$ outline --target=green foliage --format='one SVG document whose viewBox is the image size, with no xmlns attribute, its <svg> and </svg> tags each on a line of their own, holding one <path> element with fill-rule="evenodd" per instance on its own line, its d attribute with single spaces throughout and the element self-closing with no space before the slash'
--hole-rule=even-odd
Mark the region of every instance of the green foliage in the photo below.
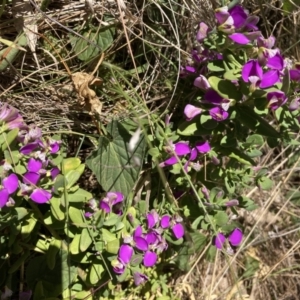
<svg viewBox="0 0 300 300">
<path fill-rule="evenodd" d="M 94 173 L 100 185 L 107 191 L 121 191 L 126 197 L 131 192 L 139 173 L 141 169 L 141 164 L 143 160 L 145 151 L 145 140 L 142 136 L 133 150 L 129 151 L 129 143 L 131 136 L 121 123 L 114 121 L 107 126 L 107 132 L 109 136 L 101 136 L 98 143 L 99 148 L 93 151 L 86 161 L 87 165 Z"/>
</svg>

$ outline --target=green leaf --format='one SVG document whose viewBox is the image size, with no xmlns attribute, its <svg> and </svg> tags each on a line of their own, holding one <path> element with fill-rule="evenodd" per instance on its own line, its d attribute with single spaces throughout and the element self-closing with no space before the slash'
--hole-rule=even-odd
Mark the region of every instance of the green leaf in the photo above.
<svg viewBox="0 0 300 300">
<path fill-rule="evenodd" d="M 1 147 L 3 152 L 5 150 L 13 143 L 18 135 L 19 130 L 20 129 L 16 128 L 11 130 L 7 133 L 2 133 L 4 140 Z"/>
<path fill-rule="evenodd" d="M 86 165 L 82 164 L 75 170 L 70 170 L 65 176 L 67 183 L 67 189 L 70 189 L 79 179 L 82 174 L 83 174 L 85 166 Z"/>
<path fill-rule="evenodd" d="M 247 106 L 237 106 L 236 108 L 238 112 L 238 113 L 237 117 L 239 121 L 250 129 L 254 131 L 258 134 L 274 138 L 280 138 L 280 134 L 266 121 L 263 118 L 256 114 L 252 108 Z"/>
<path fill-rule="evenodd" d="M 224 69 L 224 65 L 222 60 L 217 60 L 209 62 L 207 66 L 210 71 L 215 72 L 222 72 L 226 69 Z"/>
<path fill-rule="evenodd" d="M 35 287 L 33 295 L 33 300 L 37 300 L 44 299 L 45 297 L 44 292 L 43 283 L 42 281 L 38 281 Z"/>
<path fill-rule="evenodd" d="M 233 181 L 232 180 L 230 177 L 226 176 L 224 179 L 224 181 L 226 188 L 228 192 L 228 193 L 233 194 L 235 191 L 235 182 Z"/>
<path fill-rule="evenodd" d="M 258 186 L 263 190 L 270 190 L 273 186 L 273 181 L 267 177 L 263 176 L 264 177 L 259 178 L 257 182 Z"/>
<path fill-rule="evenodd" d="M 194 118 L 194 119 L 190 121 L 186 121 L 180 124 L 177 130 L 177 132 L 179 135 L 186 136 L 200 136 L 208 134 L 211 134 L 211 130 L 207 129 L 202 127 L 200 123 L 199 118 Z"/>
<path fill-rule="evenodd" d="M 80 226 L 80 225 L 84 224 L 84 222 L 81 211 L 80 209 L 70 206 L 69 209 L 69 214 L 70 218 L 74 225 Z"/>
<path fill-rule="evenodd" d="M 75 157 L 71 157 L 63 160 L 62 165 L 62 174 L 65 175 L 70 171 L 72 170 L 76 170 L 80 165 L 81 164 L 81 160 L 79 158 Z"/>
<path fill-rule="evenodd" d="M 264 144 L 264 140 L 261 135 L 255 134 L 248 136 L 246 140 L 245 146 L 262 146 Z"/>
<path fill-rule="evenodd" d="M 100 30 L 96 27 L 89 29 L 88 27 L 85 31 L 80 33 L 88 40 L 90 40 L 97 44 L 100 48 L 99 49 L 90 43 L 83 39 L 79 37 L 71 37 L 71 43 L 78 58 L 83 61 L 86 61 L 94 57 L 100 53 L 100 49 L 102 50 L 102 52 L 109 48 L 112 44 L 114 39 L 115 27 L 110 25 L 111 26 L 102 26 Z"/>
<path fill-rule="evenodd" d="M 13 209 L 16 211 L 18 220 L 20 220 L 26 216 L 27 216 L 29 212 L 28 211 L 26 208 L 21 207 L 17 207 Z"/>
<path fill-rule="evenodd" d="M 95 263 L 91 265 L 89 275 L 89 281 L 92 285 L 96 285 L 101 279 L 102 278 L 102 274 L 104 271 L 104 266 L 103 268 L 102 264 L 95 264 Z"/>
<path fill-rule="evenodd" d="M 80 241 L 80 250 L 81 252 L 85 252 L 89 247 L 92 243 L 92 239 L 89 232 L 87 228 L 84 228 L 82 231 Z"/>
<path fill-rule="evenodd" d="M 93 195 L 85 190 L 80 188 L 75 192 L 73 193 L 68 193 L 68 200 L 70 203 L 73 202 L 86 202 L 94 197 L 93 196 Z"/>
<path fill-rule="evenodd" d="M 206 253 L 206 258 L 208 261 L 213 263 L 215 261 L 215 257 L 217 252 L 217 248 L 213 245 L 211 245 Z"/>
<path fill-rule="evenodd" d="M 206 115 L 202 114 L 200 117 L 200 123 L 203 128 L 210 130 L 216 128 L 218 126 L 218 122 L 213 119 L 212 118 L 210 115 Z"/>
<path fill-rule="evenodd" d="M 23 220 L 22 224 L 21 233 L 23 237 L 24 238 L 25 238 L 29 235 L 30 235 L 34 228 L 37 222 L 37 220 L 32 214 L 32 216 Z"/>
<path fill-rule="evenodd" d="M 131 153 L 129 150 L 128 146 L 131 136 L 125 128 L 117 121 L 115 120 L 107 126 L 107 132 L 112 136 L 112 140 L 107 139 L 109 137 L 101 136 L 99 140 L 99 148 L 91 153 L 86 162 L 88 167 L 94 172 L 99 183 L 100 183 L 104 190 L 109 191 L 118 191 L 123 193 L 125 197 L 129 195 L 132 189 L 135 184 L 139 174 L 143 160 L 145 151 L 145 140 L 143 136 Z"/>
<path fill-rule="evenodd" d="M 212 76 L 208 78 L 208 80 L 212 88 L 221 96 L 226 99 L 232 99 L 236 101 L 240 101 L 242 98 L 242 94 L 237 88 L 231 81 L 227 80 L 219 79 L 221 78 L 214 76 Z"/>
<path fill-rule="evenodd" d="M 70 252 L 71 254 L 75 254 L 75 255 L 80 253 L 80 249 L 79 247 L 81 238 L 81 234 L 76 234 L 71 243 L 69 247 Z"/>
<path fill-rule="evenodd" d="M 105 219 L 103 224 L 106 226 L 112 226 L 116 224 L 116 223 L 120 221 L 120 216 L 116 214 L 112 213 L 110 213 Z"/>
<path fill-rule="evenodd" d="M 105 241 L 107 243 L 115 240 L 116 239 L 116 235 L 107 230 L 103 228 L 101 229 L 102 233 L 102 237 L 103 241 Z"/>
<path fill-rule="evenodd" d="M 282 8 L 286 14 L 291 13 L 296 10 L 297 10 L 300 5 L 300 0 L 292 0 L 294 1 L 288 0 L 283 0 L 283 6 Z"/>
<path fill-rule="evenodd" d="M 11 274 L 15 272 L 19 269 L 21 265 L 25 263 L 25 262 L 29 256 L 30 255 L 30 251 L 28 250 L 26 250 L 21 257 L 18 258 L 11 266 L 8 271 L 8 274 Z"/>
<path fill-rule="evenodd" d="M 220 151 L 224 154 L 230 157 L 235 159 L 241 163 L 251 166 L 251 165 L 255 166 L 256 164 L 252 159 L 240 150 L 236 148 L 232 148 L 227 147 L 229 148 L 220 148 Z"/>
<path fill-rule="evenodd" d="M 63 250 L 61 250 L 57 253 L 56 258 L 55 266 L 52 270 L 48 268 L 46 260 L 46 256 L 37 256 L 32 259 L 29 263 L 26 269 L 26 282 L 31 290 L 37 281 L 42 281 L 44 290 L 45 297 L 56 297 L 62 293 L 75 279 L 77 276 L 77 267 L 69 265 L 68 252 Z"/>
<path fill-rule="evenodd" d="M 61 221 L 65 219 L 65 212 L 63 211 L 63 207 L 61 206 L 61 202 L 60 198 L 52 197 L 50 202 L 51 212 L 52 214 L 56 219 Z"/>
<path fill-rule="evenodd" d="M 46 254 L 46 259 L 47 265 L 50 270 L 53 270 L 55 266 L 56 260 L 56 256 L 59 251 L 61 247 L 61 240 L 58 240 L 54 238 L 53 237 L 50 243 L 49 247 Z"/>
<path fill-rule="evenodd" d="M 67 184 L 67 183 L 65 178 L 66 177 L 61 174 L 60 174 L 55 178 L 54 189 L 54 193 L 57 195 L 62 191 Z"/>
<path fill-rule="evenodd" d="M 119 250 L 120 246 L 120 239 L 116 239 L 114 240 L 113 240 L 107 243 L 106 247 L 106 251 L 109 253 L 113 254 L 117 254 Z"/>
<path fill-rule="evenodd" d="M 227 223 L 229 218 L 228 217 L 227 213 L 223 211 L 218 211 L 214 217 L 214 222 L 215 220 L 216 225 L 220 226 L 220 227 L 226 224 Z"/>
</svg>

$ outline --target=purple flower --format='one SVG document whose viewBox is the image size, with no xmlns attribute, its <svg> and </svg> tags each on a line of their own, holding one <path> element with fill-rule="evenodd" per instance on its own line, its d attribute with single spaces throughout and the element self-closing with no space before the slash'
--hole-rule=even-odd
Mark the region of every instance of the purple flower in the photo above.
<svg viewBox="0 0 300 300">
<path fill-rule="evenodd" d="M 199 29 L 196 35 L 196 38 L 198 42 L 202 42 L 207 36 L 207 35 L 210 30 L 208 26 L 203 22 L 202 21 L 199 25 Z"/>
<path fill-rule="evenodd" d="M 237 199 L 234 199 L 227 201 L 225 204 L 226 207 L 238 206 L 239 205 L 239 201 Z"/>
<path fill-rule="evenodd" d="M 179 142 L 177 143 L 172 145 L 172 148 L 174 149 L 167 151 L 173 153 L 173 151 L 175 152 L 177 156 L 183 156 L 189 153 L 190 153 L 191 150 L 188 144 L 188 143 L 183 142 Z M 160 167 L 163 167 L 176 164 L 178 161 L 175 155 L 165 161 L 159 164 Z"/>
<path fill-rule="evenodd" d="M 281 106 L 286 103 L 287 99 L 287 98 L 284 92 L 280 91 L 275 91 L 273 92 L 269 92 L 267 95 L 267 100 L 269 101 L 268 106 L 270 109 L 275 110 L 279 108 Z"/>
<path fill-rule="evenodd" d="M 50 172 L 52 180 L 54 180 L 60 172 L 59 168 L 57 167 L 55 167 L 51 169 Z"/>
<path fill-rule="evenodd" d="M 146 282 L 149 278 L 145 275 L 141 273 L 137 272 L 136 271 L 133 275 L 134 281 L 136 286 L 137 286 Z"/>
<path fill-rule="evenodd" d="M 218 233 L 214 239 L 214 241 L 213 242 L 217 249 L 222 249 L 224 242 L 225 244 L 226 238 L 222 233 Z"/>
<path fill-rule="evenodd" d="M 31 158 L 28 160 L 27 169 L 28 171 L 33 172 L 39 172 L 42 167 L 42 162 L 39 160 L 33 159 L 35 158 Z"/>
<path fill-rule="evenodd" d="M 115 260 L 113 260 L 111 264 L 112 264 L 113 270 L 116 274 L 120 274 L 119 275 L 124 273 L 125 269 L 125 265 L 119 258 Z"/>
<path fill-rule="evenodd" d="M 122 202 L 124 198 L 124 196 L 122 193 L 118 192 L 108 192 L 104 198 L 100 201 L 100 208 L 104 210 L 106 213 L 110 213 L 112 209 L 112 207 L 118 203 Z"/>
<path fill-rule="evenodd" d="M 3 187 L 0 191 L 0 208 L 4 207 L 7 203 L 9 201 L 10 195 L 14 193 L 18 188 L 19 182 L 18 183 L 18 178 L 16 174 L 12 174 L 7 177 L 3 179 L 2 183 Z"/>
<path fill-rule="evenodd" d="M 143 259 L 143 263 L 145 267 L 151 267 L 156 263 L 157 259 L 157 254 L 154 252 L 150 251 L 146 251 L 146 252 Z"/>
<path fill-rule="evenodd" d="M 52 194 L 49 191 L 39 188 L 33 191 L 30 196 L 31 200 L 32 200 L 37 203 L 42 204 L 48 202 L 51 198 Z"/>
<path fill-rule="evenodd" d="M 153 228 L 155 226 L 159 219 L 159 217 L 158 213 L 154 210 L 151 211 L 151 212 L 147 214 L 148 228 Z"/>
<path fill-rule="evenodd" d="M 32 185 L 36 186 L 39 181 L 40 177 L 40 174 L 33 172 L 28 172 L 24 174 L 23 179 L 23 183 Z"/>
<path fill-rule="evenodd" d="M 19 113 L 16 119 L 15 117 L 15 119 L 11 121 L 6 123 L 6 127 L 9 129 L 20 128 L 20 129 L 24 127 L 25 126 L 24 121 L 21 115 Z"/>
<path fill-rule="evenodd" d="M 262 47 L 265 48 L 270 49 L 274 47 L 275 43 L 276 40 L 274 36 L 270 36 L 270 37 L 266 39 L 262 36 L 261 36 L 257 39 L 257 43 L 258 47 Z"/>
<path fill-rule="evenodd" d="M 248 14 L 243 7 L 239 5 L 236 5 L 228 11 L 230 15 L 233 19 L 234 23 L 234 27 L 237 29 L 242 27 L 247 19 L 248 15 Z"/>
<path fill-rule="evenodd" d="M 249 43 L 250 41 L 251 40 L 244 35 L 245 34 L 239 33 L 234 33 L 228 36 L 233 42 L 234 42 L 238 44 L 244 45 Z"/>
<path fill-rule="evenodd" d="M 24 155 L 28 155 L 38 148 L 39 144 L 37 141 L 35 142 L 29 143 L 24 146 L 20 148 L 20 153 L 22 153 Z"/>
<path fill-rule="evenodd" d="M 211 108 L 209 111 L 210 116 L 215 120 L 219 122 L 224 120 L 228 118 L 229 114 L 229 113 L 222 108 L 220 107 L 213 107 L 215 108 Z"/>
<path fill-rule="evenodd" d="M 203 154 L 209 152 L 211 149 L 211 147 L 209 143 L 207 142 L 209 141 L 200 141 L 195 144 L 195 148 L 196 148 L 198 152 Z"/>
<path fill-rule="evenodd" d="M 124 244 L 120 247 L 118 256 L 121 261 L 125 264 L 128 264 L 130 261 L 132 257 L 134 252 L 132 247 L 128 245 Z"/>
<path fill-rule="evenodd" d="M 279 70 L 279 71 L 283 70 L 284 66 L 284 60 L 282 56 L 278 53 L 277 52 L 274 56 L 269 58 L 267 62 L 267 67 L 271 68 L 272 69 Z"/>
<path fill-rule="evenodd" d="M 258 85 L 261 88 L 265 88 L 269 87 L 273 85 L 277 82 L 279 81 L 279 74 L 278 70 L 270 70 L 263 74 L 263 71 L 257 60 L 250 60 L 243 66 L 242 73 L 242 78 L 245 82 L 249 82 L 251 83 L 251 87 L 250 88 L 254 90 Z"/>
<path fill-rule="evenodd" d="M 292 69 L 289 71 L 290 75 L 290 79 L 297 82 L 300 82 L 300 70 L 296 69 Z"/>
<path fill-rule="evenodd" d="M 229 234 L 228 239 L 228 240 L 231 246 L 237 246 L 241 243 L 243 236 L 242 231 L 238 228 L 236 228 Z M 215 245 L 217 249 L 222 249 L 224 242 L 225 244 L 226 239 L 225 235 L 221 233 L 219 233 L 214 237 L 213 242 L 214 246 Z"/>
<path fill-rule="evenodd" d="M 228 238 L 229 241 L 232 246 L 237 246 L 241 243 L 243 236 L 242 232 L 239 228 L 235 228 L 237 229 L 234 229 L 231 233 Z"/>
<path fill-rule="evenodd" d="M 11 106 L 6 103 L 4 104 L 0 103 L 0 121 L 7 123 L 12 121 L 16 119 L 20 116 L 18 110 L 15 108 Z"/>
<path fill-rule="evenodd" d="M 206 77 L 202 75 L 199 75 L 194 81 L 194 86 L 195 86 L 203 90 L 207 90 L 211 87 Z"/>
<path fill-rule="evenodd" d="M 176 238 L 179 239 L 183 237 L 184 233 L 184 228 L 182 224 L 178 223 L 176 224 L 172 227 L 172 230 Z"/>
<path fill-rule="evenodd" d="M 190 104 L 187 104 L 185 107 L 184 111 L 184 115 L 185 115 L 187 121 L 189 121 L 195 117 L 196 116 L 200 114 L 201 114 L 202 110 L 202 109 Z"/>
<path fill-rule="evenodd" d="M 165 215 L 161 217 L 161 220 L 160 224 L 163 229 L 165 229 L 169 227 L 170 225 L 170 221 L 171 217 L 169 215 Z"/>
<path fill-rule="evenodd" d="M 289 106 L 289 110 L 291 111 L 295 111 L 295 110 L 299 109 L 300 103 L 300 98 L 296 98 L 292 100 Z"/>
</svg>

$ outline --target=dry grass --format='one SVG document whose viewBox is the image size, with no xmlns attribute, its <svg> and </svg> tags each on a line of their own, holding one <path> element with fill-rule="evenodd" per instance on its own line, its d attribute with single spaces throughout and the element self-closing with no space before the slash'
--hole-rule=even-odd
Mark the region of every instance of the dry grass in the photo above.
<svg viewBox="0 0 300 300">
<path fill-rule="evenodd" d="M 96 73 L 97 77 L 106 78 L 98 97 L 103 103 L 103 123 L 115 116 L 120 117 L 131 113 L 137 109 L 143 114 L 168 109 L 172 113 L 179 104 L 174 92 L 178 83 L 178 78 L 174 70 L 187 59 L 194 43 L 194 34 L 198 21 L 213 22 L 213 8 L 217 7 L 216 1 L 181 0 L 176 2 L 177 11 L 167 13 L 154 1 L 162 23 L 154 25 L 147 10 L 150 2 L 136 1 L 114 1 L 104 0 L 95 2 L 92 8 L 93 13 L 84 6 L 84 1 L 53 1 L 44 15 L 33 9 L 31 17 L 38 28 L 38 40 L 34 51 L 20 52 L 17 58 L 4 70 L 0 72 L 0 99 L 18 107 L 29 122 L 35 122 L 46 130 L 64 130 L 95 133 L 96 129 L 88 112 L 79 107 L 78 94 L 72 88 L 70 75 L 67 66 L 72 74 L 76 72 L 84 72 L 91 73 L 98 59 L 84 63 L 77 59 L 69 43 L 68 28 L 72 29 L 93 17 L 100 26 L 106 22 L 102 18 L 104 13 L 110 14 L 117 27 L 114 43 L 105 54 L 105 62 Z M 245 211 L 239 218 L 245 227 L 246 238 L 236 254 L 231 257 L 219 253 L 214 263 L 204 262 L 205 253 L 199 254 L 190 272 L 176 280 L 176 290 L 180 299 L 229 300 L 238 299 L 265 300 L 278 299 L 285 300 L 300 299 L 300 257 L 298 228 L 300 209 L 287 195 L 291 190 L 297 190 L 299 185 L 299 171 L 298 150 L 287 147 L 279 151 L 265 148 L 265 155 L 261 165 L 273 170 L 269 175 L 277 185 L 268 193 L 257 190 L 245 191 L 255 199 L 260 208 L 250 213 Z M 300 19 L 299 10 L 291 14 L 285 14 L 280 8 L 280 1 L 247 0 L 243 2 L 255 15 L 263 16 L 261 26 L 265 34 L 274 34 L 277 38 L 277 45 L 287 55 L 300 61 L 300 33 L 299 29 Z M 12 5 L 7 5 L 0 19 L 0 27 L 1 37 L 13 41 L 18 34 L 19 29 L 16 20 L 16 13 Z M 122 91 L 114 85 L 113 74 L 119 79 Z M 113 73 L 109 73 L 109 63 L 114 63 L 116 68 Z M 51 36 L 55 51 L 45 38 Z M 136 99 L 132 103 L 128 103 L 128 98 Z M 249 276 L 242 276 L 247 269 Z M 22 16 L 23 22 L 30 17 Z M 121 70 L 127 70 L 131 75 L 126 74 Z M 146 64 L 142 71 L 137 70 Z M 53 21 L 49 17 L 58 21 Z"/>
</svg>

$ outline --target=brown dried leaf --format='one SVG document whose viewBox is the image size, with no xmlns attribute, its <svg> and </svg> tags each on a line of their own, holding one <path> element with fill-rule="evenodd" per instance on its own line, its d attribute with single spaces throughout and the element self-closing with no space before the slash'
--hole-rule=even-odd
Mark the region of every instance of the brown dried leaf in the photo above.
<svg viewBox="0 0 300 300">
<path fill-rule="evenodd" d="M 101 115 L 102 107 L 102 103 L 97 96 L 94 90 L 90 89 L 91 84 L 92 85 L 99 85 L 102 83 L 102 79 L 98 78 L 95 78 L 94 76 L 87 73 L 81 72 L 79 72 L 72 74 L 72 80 L 76 91 L 77 91 L 79 98 L 79 102 L 81 105 L 85 105 L 85 107 L 89 112 L 92 116 L 96 114 L 100 116 Z"/>
</svg>

